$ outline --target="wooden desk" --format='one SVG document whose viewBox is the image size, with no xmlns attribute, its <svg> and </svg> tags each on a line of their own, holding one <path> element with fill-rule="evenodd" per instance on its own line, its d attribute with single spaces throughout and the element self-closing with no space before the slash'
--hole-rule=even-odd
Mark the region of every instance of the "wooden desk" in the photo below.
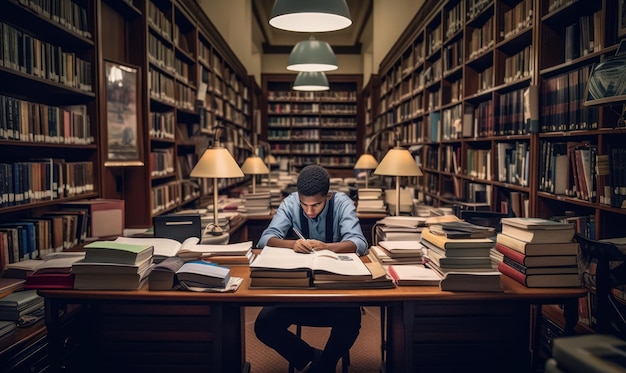
<svg viewBox="0 0 626 373">
<path fill-rule="evenodd" d="M 243 307 L 276 304 L 308 307 L 312 304 L 332 306 L 361 305 L 385 306 L 387 315 L 385 366 L 387 372 L 408 372 L 430 367 L 438 371 L 451 371 L 470 366 L 481 371 L 530 371 L 529 333 L 531 324 L 530 309 L 532 304 L 565 304 L 568 324 L 571 331 L 577 320 L 577 299 L 585 294 L 585 289 L 528 289 L 503 276 L 504 293 L 442 292 L 436 287 L 399 287 L 392 289 L 315 290 L 311 289 L 249 289 L 249 267 L 232 267 L 232 275 L 244 277 L 244 282 L 236 293 L 199 293 L 179 291 L 152 292 L 147 290 L 129 291 L 39 290 L 40 295 L 45 297 L 47 323 L 53 372 L 64 366 L 76 371 L 87 368 L 90 372 L 99 367 L 108 372 L 118 370 L 184 371 L 240 372 L 246 370 L 244 330 L 242 323 Z M 79 317 L 70 322 L 68 305 L 85 304 Z M 68 325 L 74 325 L 74 335 L 68 335 Z"/>
</svg>

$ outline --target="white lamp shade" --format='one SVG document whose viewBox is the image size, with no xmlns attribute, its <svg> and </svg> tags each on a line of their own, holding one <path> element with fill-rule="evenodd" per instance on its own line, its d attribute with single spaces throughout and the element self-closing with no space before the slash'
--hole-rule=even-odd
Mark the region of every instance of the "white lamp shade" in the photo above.
<svg viewBox="0 0 626 373">
<path fill-rule="evenodd" d="M 269 23 L 274 27 L 284 30 L 298 32 L 323 32 L 340 30 L 350 26 L 352 22 L 347 4 L 345 0 L 276 0 L 273 6 Z"/>
<path fill-rule="evenodd" d="M 299 91 L 324 91 L 330 89 L 328 81 L 325 74 L 322 72 L 299 72 L 295 80 L 292 89 Z"/>
<path fill-rule="evenodd" d="M 222 147 L 208 148 L 190 173 L 190 177 L 219 178 L 230 178 L 243 177 L 244 175 L 242 171 L 228 150 Z"/>
<path fill-rule="evenodd" d="M 278 162 L 275 156 L 271 154 L 268 154 L 265 158 L 265 163 L 270 165 L 274 165 L 278 164 Z"/>
<path fill-rule="evenodd" d="M 258 155 L 254 155 L 247 158 L 241 167 L 244 174 L 266 174 L 270 172 L 268 168 L 263 161 Z"/>
<path fill-rule="evenodd" d="M 374 174 L 392 176 L 421 176 L 422 172 L 416 163 L 414 158 L 408 150 L 400 147 L 396 147 L 388 151 L 383 159 L 374 172 Z"/>
<path fill-rule="evenodd" d="M 354 169 L 375 169 L 379 164 L 377 160 L 370 154 L 366 153 L 361 155 L 354 166 Z"/>
<path fill-rule="evenodd" d="M 293 48 L 289 56 L 287 67 L 288 70 L 293 71 L 332 71 L 338 69 L 337 59 L 329 43 L 311 37 L 310 39 L 298 42 Z"/>
</svg>

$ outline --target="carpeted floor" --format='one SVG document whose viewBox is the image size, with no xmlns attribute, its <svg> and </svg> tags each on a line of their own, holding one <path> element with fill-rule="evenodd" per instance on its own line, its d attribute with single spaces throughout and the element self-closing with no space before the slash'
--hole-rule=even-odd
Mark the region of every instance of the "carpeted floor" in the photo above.
<svg viewBox="0 0 626 373">
<path fill-rule="evenodd" d="M 362 324 L 359 336 L 350 351 L 351 362 L 349 372 L 368 373 L 378 373 L 381 364 L 380 312 L 378 307 L 364 307 L 365 313 L 362 317 Z M 246 360 L 250 363 L 251 373 L 286 373 L 288 369 L 288 364 L 280 355 L 256 339 L 253 328 L 254 322 L 260 309 L 256 307 L 247 307 L 245 313 L 246 326 L 245 330 L 246 346 Z M 329 328 L 315 328 L 303 327 L 302 335 L 305 340 L 315 347 L 322 349 L 329 333 Z M 341 360 L 337 368 L 337 372 L 341 372 Z"/>
</svg>

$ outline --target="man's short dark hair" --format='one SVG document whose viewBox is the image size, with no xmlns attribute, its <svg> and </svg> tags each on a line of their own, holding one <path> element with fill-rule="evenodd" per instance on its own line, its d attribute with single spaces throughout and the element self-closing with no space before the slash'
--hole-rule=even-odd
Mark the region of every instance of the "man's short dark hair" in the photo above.
<svg viewBox="0 0 626 373">
<path fill-rule="evenodd" d="M 297 183 L 298 192 L 303 195 L 308 196 L 314 196 L 320 194 L 325 195 L 329 192 L 330 184 L 330 175 L 326 169 L 317 165 L 308 165 L 302 169 L 298 176 Z"/>
</svg>

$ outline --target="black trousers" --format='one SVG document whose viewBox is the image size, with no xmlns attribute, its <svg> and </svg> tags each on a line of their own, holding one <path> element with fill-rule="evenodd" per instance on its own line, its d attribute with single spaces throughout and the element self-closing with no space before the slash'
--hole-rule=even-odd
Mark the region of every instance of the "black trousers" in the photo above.
<svg viewBox="0 0 626 373">
<path fill-rule="evenodd" d="M 290 307 L 268 306 L 263 308 L 257 317 L 255 324 L 255 332 L 258 339 L 276 351 L 299 370 L 304 368 L 308 362 L 312 360 L 316 349 L 287 329 L 292 325 L 297 325 L 319 327 L 332 327 L 331 332 L 320 358 L 315 367 L 315 372 L 335 372 L 336 366 L 339 360 L 352 346 L 358 336 L 361 325 L 361 312 L 360 307 Z"/>
</svg>

